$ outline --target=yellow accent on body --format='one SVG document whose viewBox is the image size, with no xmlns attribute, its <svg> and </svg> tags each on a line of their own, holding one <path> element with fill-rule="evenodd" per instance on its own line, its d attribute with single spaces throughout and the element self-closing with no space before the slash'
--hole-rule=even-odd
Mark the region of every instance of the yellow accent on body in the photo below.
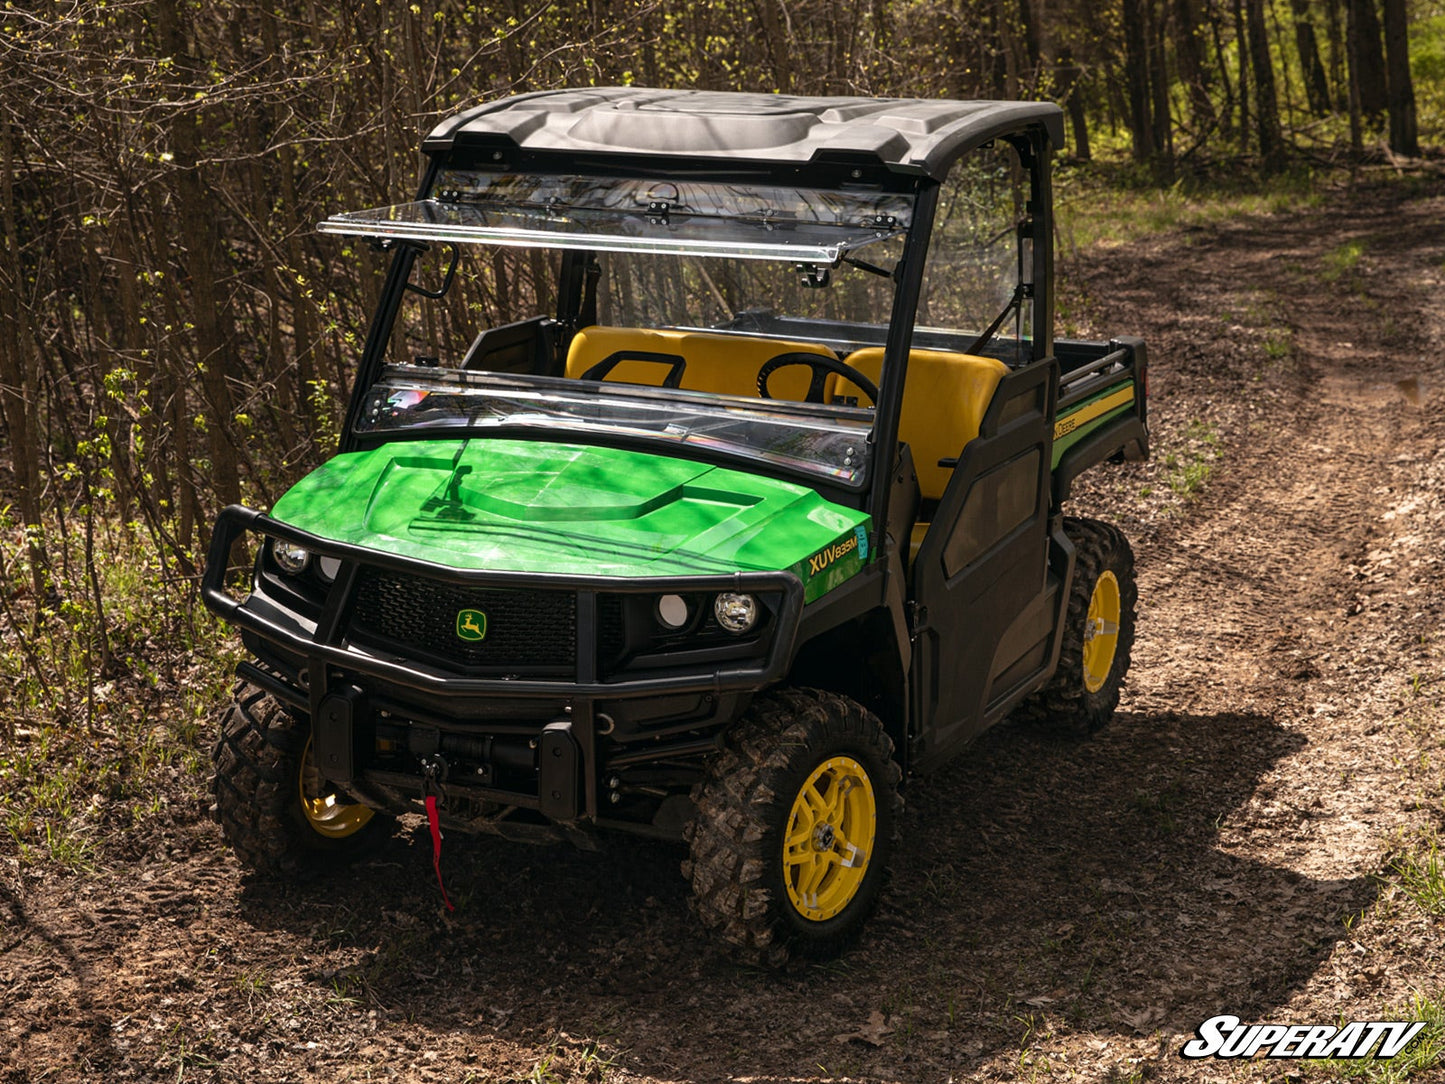
<svg viewBox="0 0 1445 1084">
<path fill-rule="evenodd" d="M 801 918 L 821 923 L 841 913 L 857 895 L 863 885 L 877 832 L 877 803 L 869 775 L 857 760 L 844 754 L 830 758 L 815 768 L 800 788 L 789 813 L 781 859 L 784 885 L 790 902 Z"/>
<path fill-rule="evenodd" d="M 1085 687 L 1090 694 L 1101 690 L 1107 681 L 1116 655 L 1122 607 L 1120 587 L 1114 572 L 1106 570 L 1099 577 L 1094 586 L 1085 625 L 1083 652 L 1083 672 Z"/>
<path fill-rule="evenodd" d="M 319 835 L 333 839 L 346 838 L 361 830 L 372 818 L 374 811 L 365 805 L 342 803 L 334 793 L 318 794 L 324 784 L 311 759 L 312 744 L 308 737 L 298 776 L 298 790 L 300 805 L 309 826 Z"/>
<path fill-rule="evenodd" d="M 1058 420 L 1055 425 L 1053 437 L 1057 440 L 1078 428 L 1118 408 L 1134 402 L 1134 388 L 1130 385 L 1084 406 L 1078 411 Z"/>
</svg>

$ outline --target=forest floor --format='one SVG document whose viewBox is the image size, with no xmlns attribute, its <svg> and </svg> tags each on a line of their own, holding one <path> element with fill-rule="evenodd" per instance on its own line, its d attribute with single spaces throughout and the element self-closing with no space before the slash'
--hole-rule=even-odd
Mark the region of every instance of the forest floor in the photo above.
<svg viewBox="0 0 1445 1084">
<path fill-rule="evenodd" d="M 732 966 L 689 916 L 676 847 L 618 839 L 597 855 L 449 835 L 443 859 L 457 913 L 441 909 L 424 825 L 409 826 L 371 862 L 323 882 L 295 886 L 250 877 L 224 847 L 193 781 L 157 770 L 159 815 L 117 835 L 91 870 L 77 874 L 0 849 L 0 1081 L 821 1081 L 1333 1079 L 1340 1063 L 1185 1061 L 1178 1051 L 1204 1019 L 1225 1013 L 1263 1024 L 1431 1018 L 1432 1028 L 1387 1072 L 1439 1079 L 1445 997 L 1445 893 L 1439 838 L 1445 827 L 1445 564 L 1445 184 L 1401 181 L 1338 188 L 1318 207 L 1170 231 L 1069 257 L 1059 271 L 1070 323 L 1089 335 L 1140 333 L 1150 346 L 1154 459 L 1095 471 L 1075 509 L 1119 522 L 1133 538 L 1140 575 L 1140 624 L 1128 686 L 1116 721 L 1090 742 L 1059 742 L 1011 725 L 987 733 L 952 767 L 910 784 L 893 884 L 860 946 L 835 963 L 773 975 Z"/>
</svg>

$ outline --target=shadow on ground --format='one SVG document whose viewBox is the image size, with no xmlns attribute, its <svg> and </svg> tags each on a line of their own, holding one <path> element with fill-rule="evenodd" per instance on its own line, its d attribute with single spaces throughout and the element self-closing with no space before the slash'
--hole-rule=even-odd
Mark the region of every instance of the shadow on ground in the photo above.
<svg viewBox="0 0 1445 1084">
<path fill-rule="evenodd" d="M 1039 1023 L 1129 1035 L 1160 1030 L 1186 1032 L 1219 1011 L 1263 1019 L 1314 971 L 1376 892 L 1372 879 L 1312 880 L 1221 848 L 1217 827 L 1253 795 L 1276 760 L 1300 748 L 1304 740 L 1260 715 L 1120 715 L 1107 733 L 1090 742 L 1060 743 L 1008 726 L 987 734 L 951 769 L 911 785 L 893 885 L 862 944 L 838 962 L 773 976 L 733 967 L 688 917 L 676 847 L 618 838 L 597 854 L 449 836 L 444 863 L 457 914 L 441 912 L 424 829 L 401 835 L 376 860 L 326 883 L 291 887 L 250 880 L 243 893 L 242 916 L 253 925 L 302 935 L 349 962 L 310 975 L 386 1015 L 410 1015 L 424 1030 L 537 1043 L 552 1033 L 597 1036 L 633 1070 L 659 1076 L 709 1076 L 723 1050 L 733 1074 L 886 1073 L 900 1056 L 910 1064 L 949 1063 L 1009 1046 Z"/>
</svg>

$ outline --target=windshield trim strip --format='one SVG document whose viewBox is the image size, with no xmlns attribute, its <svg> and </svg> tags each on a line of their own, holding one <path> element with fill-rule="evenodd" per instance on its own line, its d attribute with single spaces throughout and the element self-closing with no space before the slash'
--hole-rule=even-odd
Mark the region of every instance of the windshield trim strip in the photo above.
<svg viewBox="0 0 1445 1084">
<path fill-rule="evenodd" d="M 718 241 L 543 231 L 509 227 L 470 226 L 434 223 L 365 221 L 346 213 L 331 216 L 317 224 L 320 233 L 432 242 L 477 243 L 502 246 L 620 252 L 661 253 L 811 263 L 836 264 L 845 254 L 869 244 L 902 234 L 905 230 L 879 231 L 863 238 L 851 237 L 830 245 L 751 241 Z"/>
</svg>

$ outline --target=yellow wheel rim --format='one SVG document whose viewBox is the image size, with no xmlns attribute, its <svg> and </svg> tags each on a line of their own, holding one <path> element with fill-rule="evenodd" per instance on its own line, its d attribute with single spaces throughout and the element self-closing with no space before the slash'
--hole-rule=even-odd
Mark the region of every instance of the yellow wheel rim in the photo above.
<svg viewBox="0 0 1445 1084">
<path fill-rule="evenodd" d="M 334 839 L 346 838 L 361 830 L 371 820 L 374 810 L 364 805 L 342 803 L 334 793 L 321 793 L 324 782 L 311 759 L 311 742 L 308 738 L 298 777 L 298 791 L 301 808 L 310 827 L 321 836 Z"/>
<path fill-rule="evenodd" d="M 804 919 L 822 923 L 844 910 L 858 893 L 866 874 L 877 830 L 877 804 L 869 776 L 858 761 L 848 756 L 835 756 L 816 767 L 796 795 L 789 816 L 782 859 L 784 883 L 793 907 Z"/>
<path fill-rule="evenodd" d="M 1092 593 L 1084 634 L 1083 658 L 1084 684 L 1089 693 L 1094 693 L 1103 688 L 1109 676 L 1116 655 L 1121 611 L 1121 596 L 1118 580 L 1112 572 L 1106 570 L 1099 576 Z"/>
</svg>

